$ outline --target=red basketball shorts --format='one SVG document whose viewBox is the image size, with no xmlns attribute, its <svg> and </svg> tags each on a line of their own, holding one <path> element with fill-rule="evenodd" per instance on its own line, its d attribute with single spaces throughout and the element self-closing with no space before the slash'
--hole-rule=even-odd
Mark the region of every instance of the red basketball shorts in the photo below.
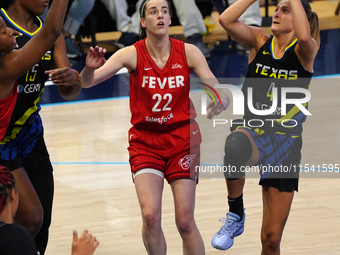
<svg viewBox="0 0 340 255">
<path fill-rule="evenodd" d="M 200 153 L 201 135 L 197 121 L 191 121 L 191 123 L 166 132 L 160 131 L 140 129 L 133 127 L 129 130 L 129 145 L 128 149 L 130 156 L 129 160 L 132 174 L 134 175 L 139 171 L 153 172 L 151 170 L 156 170 L 160 171 L 162 176 L 169 182 L 176 179 L 180 179 L 184 178 L 189 179 L 198 179 L 198 172 L 195 171 L 196 167 L 200 165 Z"/>
</svg>

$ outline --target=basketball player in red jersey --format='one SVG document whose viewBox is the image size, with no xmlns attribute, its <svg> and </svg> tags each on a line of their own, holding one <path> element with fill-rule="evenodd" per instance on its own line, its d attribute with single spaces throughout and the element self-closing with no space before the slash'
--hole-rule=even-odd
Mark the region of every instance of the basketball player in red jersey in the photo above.
<svg viewBox="0 0 340 255">
<path fill-rule="evenodd" d="M 86 66 L 81 74 L 83 88 L 91 87 L 111 77 L 125 66 L 130 72 L 130 106 L 132 115 L 131 122 L 133 126 L 129 131 L 129 144 L 130 164 L 143 219 L 142 236 L 148 254 L 166 254 L 166 243 L 161 226 L 161 212 L 163 181 L 165 177 L 171 187 L 174 199 L 176 224 L 183 241 L 183 254 L 205 254 L 204 243 L 194 220 L 195 192 L 198 175 L 195 171 L 195 166 L 199 165 L 201 136 L 198 125 L 194 119 L 197 116 L 189 96 L 191 69 L 203 81 L 210 81 L 210 85 L 218 83 L 208 66 L 204 56 L 197 47 L 168 37 L 168 28 L 171 23 L 169 11 L 169 3 L 165 0 L 144 0 L 140 7 L 141 25 L 141 40 L 132 46 L 126 47 L 116 52 L 105 62 L 104 55 L 106 51 L 99 47 L 91 48 L 86 59 Z M 221 101 L 215 106 L 213 102 L 207 107 L 211 108 L 208 117 L 210 118 L 226 109 L 229 103 L 229 97 L 219 90 Z"/>
</svg>

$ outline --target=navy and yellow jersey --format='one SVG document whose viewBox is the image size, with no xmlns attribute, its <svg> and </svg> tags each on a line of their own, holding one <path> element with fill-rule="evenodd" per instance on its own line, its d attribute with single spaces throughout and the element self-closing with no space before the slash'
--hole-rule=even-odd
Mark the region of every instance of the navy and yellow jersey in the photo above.
<svg viewBox="0 0 340 255">
<path fill-rule="evenodd" d="M 301 64 L 296 54 L 294 49 L 297 44 L 296 38 L 285 50 L 284 55 L 280 58 L 275 57 L 274 50 L 274 36 L 271 37 L 260 49 L 252 62 L 248 65 L 248 72 L 242 88 L 245 98 L 245 114 L 244 119 L 248 121 L 254 119 L 263 120 L 265 124 L 269 126 L 273 126 L 288 132 L 302 128 L 301 124 L 306 120 L 306 115 L 296 106 L 288 103 L 285 116 L 281 114 L 281 89 L 285 87 L 291 87 L 308 89 L 313 74 L 305 70 Z M 248 96 L 249 98 L 248 88 L 252 88 L 252 104 L 255 110 L 264 110 L 271 109 L 274 94 L 272 89 L 277 87 L 277 107 L 272 114 L 263 116 L 252 113 L 248 107 Z M 300 98 L 305 98 L 304 93 L 287 93 L 287 99 Z M 303 102 L 303 106 L 308 110 L 308 104 Z M 281 124 L 284 120 L 285 127 Z M 264 120 L 270 120 L 269 122 Z"/>
<path fill-rule="evenodd" d="M 12 115 L 11 120 L 5 135 L 0 144 L 5 144 L 11 140 L 15 140 L 17 136 L 21 131 L 23 126 L 35 123 L 34 119 L 39 117 L 40 106 L 39 103 L 40 98 L 44 90 L 44 84 L 48 77 L 44 72 L 52 68 L 52 62 L 53 46 L 33 68 L 24 75 L 18 79 L 18 87 L 17 91 L 18 93 L 16 105 Z M 43 26 L 43 21 L 37 16 L 35 20 L 38 28 L 35 32 L 31 33 L 27 31 L 11 20 L 4 9 L 1 9 L 0 14 L 7 26 L 20 32 L 24 35 L 16 38 L 17 43 L 20 48 L 32 38 Z M 42 130 L 42 126 L 40 127 L 32 127 L 37 136 Z"/>
</svg>

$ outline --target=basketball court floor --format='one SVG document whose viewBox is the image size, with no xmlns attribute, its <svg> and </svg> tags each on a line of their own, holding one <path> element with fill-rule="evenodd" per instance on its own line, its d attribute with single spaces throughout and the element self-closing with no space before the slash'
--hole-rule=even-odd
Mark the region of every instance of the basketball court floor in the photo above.
<svg viewBox="0 0 340 255">
<path fill-rule="evenodd" d="M 60 98 L 55 86 L 47 86 L 43 95 L 41 114 L 45 128 L 45 137 L 54 169 L 55 185 L 55 193 L 53 215 L 49 243 L 46 254 L 70 254 L 72 238 L 72 229 L 80 230 L 87 229 L 101 241 L 95 254 L 115 254 L 119 255 L 146 254 L 141 235 L 142 224 L 139 206 L 132 181 L 128 159 L 128 138 L 127 131 L 131 127 L 129 107 L 129 75 L 123 72 L 92 89 L 83 89 L 76 101 L 66 102 Z M 337 1 L 316 1 L 312 3 L 325 16 L 321 21 L 321 47 L 315 63 L 315 74 L 310 86 L 311 98 L 309 105 L 310 116 L 304 126 L 302 157 L 302 173 L 298 191 L 295 195 L 290 214 L 282 240 L 282 254 L 293 255 L 340 254 L 340 155 L 340 119 L 339 115 L 340 105 L 340 16 L 334 16 Z M 206 253 L 210 255 L 227 254 L 261 254 L 260 233 L 262 217 L 262 207 L 261 188 L 258 184 L 259 179 L 257 174 L 247 174 L 244 196 L 246 219 L 244 233 L 235 239 L 235 245 L 227 251 L 220 251 L 213 248 L 210 243 L 211 238 L 222 226 L 218 219 L 226 216 L 227 208 L 225 182 L 221 173 L 202 172 L 197 190 L 195 218 L 205 243 Z M 241 79 L 247 72 L 247 52 L 237 50 L 235 42 L 225 40 L 226 34 L 217 32 L 205 39 L 211 49 L 212 57 L 207 61 L 214 74 L 220 79 L 230 78 Z M 193 88 L 191 97 L 195 105 L 203 137 L 202 148 L 202 164 L 222 164 L 225 137 L 230 133 L 228 124 L 213 126 L 213 122 L 201 114 L 201 103 L 202 91 Z M 175 225 L 172 194 L 169 186 L 166 182 L 164 186 L 162 217 L 162 225 L 168 247 L 168 254 L 182 254 L 181 240 Z M 216 119 L 229 120 L 233 118 L 231 106 Z M 73 67 L 80 72 L 84 65 L 84 59 L 73 62 Z"/>
</svg>

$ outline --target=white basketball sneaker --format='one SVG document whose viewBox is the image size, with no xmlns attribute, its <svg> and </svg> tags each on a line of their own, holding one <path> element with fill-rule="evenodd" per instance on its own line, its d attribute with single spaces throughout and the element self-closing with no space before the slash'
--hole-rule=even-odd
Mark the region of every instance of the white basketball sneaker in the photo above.
<svg viewBox="0 0 340 255">
<path fill-rule="evenodd" d="M 245 213 L 243 213 L 243 217 L 241 221 L 240 222 L 240 218 L 238 215 L 231 212 L 226 213 L 227 218 L 223 218 L 218 219 L 225 224 L 221 227 L 221 228 L 213 237 L 211 241 L 212 246 L 217 249 L 222 250 L 226 250 L 230 248 L 233 244 L 234 242 L 234 237 L 241 235 L 244 231 Z"/>
</svg>

